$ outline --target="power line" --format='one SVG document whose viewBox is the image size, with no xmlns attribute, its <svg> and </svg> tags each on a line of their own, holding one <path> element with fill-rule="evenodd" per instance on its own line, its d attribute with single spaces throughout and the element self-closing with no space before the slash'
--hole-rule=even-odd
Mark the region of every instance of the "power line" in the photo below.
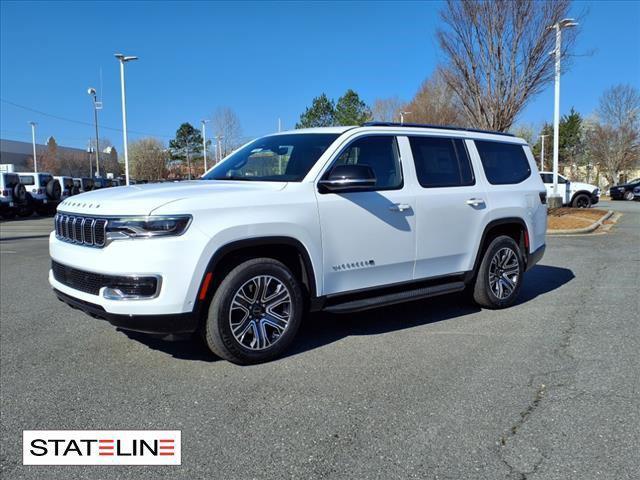
<svg viewBox="0 0 640 480">
<path fill-rule="evenodd" d="M 34 109 L 17 103 L 0 98 L 0 101 L 18 108 L 47 117 L 53 118 L 62 121 L 64 121 L 81 125 L 93 127 L 94 125 L 91 123 L 68 118 Z M 170 135 L 164 135 L 152 133 L 128 130 L 128 132 L 140 135 L 145 135 L 166 138 L 174 138 Z M 120 132 L 122 132 L 122 129 L 113 127 L 101 126 L 102 129 Z"/>
</svg>

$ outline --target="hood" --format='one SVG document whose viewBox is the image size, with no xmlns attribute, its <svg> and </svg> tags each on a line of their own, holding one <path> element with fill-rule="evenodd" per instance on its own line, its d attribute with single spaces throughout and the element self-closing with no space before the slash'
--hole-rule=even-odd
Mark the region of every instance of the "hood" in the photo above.
<svg viewBox="0 0 640 480">
<path fill-rule="evenodd" d="M 570 183 L 572 192 L 573 191 L 577 191 L 582 190 L 592 192 L 598 188 L 597 186 L 582 182 L 577 182 L 571 181 Z"/>
<path fill-rule="evenodd" d="M 129 215 L 149 215 L 153 210 L 172 202 L 188 198 L 197 198 L 207 202 L 206 197 L 230 194 L 236 195 L 244 193 L 251 195 L 259 192 L 276 191 L 284 188 L 287 183 L 279 182 L 266 182 L 211 180 L 195 180 L 191 181 L 144 184 L 100 189 L 69 197 L 58 205 L 58 211 L 96 216 Z"/>
</svg>

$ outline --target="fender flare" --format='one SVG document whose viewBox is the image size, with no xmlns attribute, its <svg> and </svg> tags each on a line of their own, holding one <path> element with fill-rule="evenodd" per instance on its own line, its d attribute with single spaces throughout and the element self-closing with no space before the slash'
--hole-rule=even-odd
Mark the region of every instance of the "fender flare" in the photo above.
<svg viewBox="0 0 640 480">
<path fill-rule="evenodd" d="M 314 268 L 307 248 L 298 240 L 292 237 L 284 236 L 264 236 L 233 241 L 223 245 L 216 250 L 209 261 L 209 262 L 200 281 L 197 292 L 200 292 L 204 285 L 208 274 L 213 272 L 224 257 L 236 251 L 246 248 L 252 248 L 264 246 L 286 246 L 295 248 L 297 252 L 300 256 L 304 265 L 308 282 L 309 292 L 312 298 L 317 295 L 317 288 Z M 202 306 L 207 303 L 211 296 L 211 292 L 208 292 L 208 300 L 200 300 L 199 295 L 196 298 L 196 302 L 194 306 L 194 311 L 201 310 Z"/>
<path fill-rule="evenodd" d="M 494 228 L 501 225 L 516 224 L 520 226 L 525 234 L 528 238 L 528 228 L 525 221 L 519 217 L 506 217 L 504 218 L 496 219 L 489 222 L 484 228 L 476 254 L 473 267 L 466 280 L 470 281 L 477 273 L 481 259 L 481 255 L 485 247 L 485 243 L 487 239 L 489 232 Z M 524 260 L 527 262 L 529 254 L 527 245 L 523 254 Z"/>
</svg>

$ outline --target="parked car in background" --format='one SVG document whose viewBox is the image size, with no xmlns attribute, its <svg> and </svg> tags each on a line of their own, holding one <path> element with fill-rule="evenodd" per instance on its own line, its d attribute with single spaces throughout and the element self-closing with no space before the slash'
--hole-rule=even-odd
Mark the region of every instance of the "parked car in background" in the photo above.
<svg viewBox="0 0 640 480">
<path fill-rule="evenodd" d="M 636 187 L 635 187 L 633 191 L 634 195 L 634 200 L 640 200 L 640 186 Z"/>
<path fill-rule="evenodd" d="M 84 193 L 93 190 L 94 180 L 90 178 L 86 177 L 72 179 L 74 180 L 74 189 L 77 188 L 78 192 L 76 193 Z"/>
<path fill-rule="evenodd" d="M 22 205 L 26 200 L 26 189 L 20 182 L 19 176 L 15 173 L 0 173 L 0 215 L 4 218 L 13 218 L 16 214 L 20 205 Z"/>
<path fill-rule="evenodd" d="M 112 186 L 112 181 L 111 179 L 103 178 L 96 178 L 94 179 L 93 180 L 94 184 L 93 189 L 95 190 L 103 188 L 107 188 Z"/>
<path fill-rule="evenodd" d="M 563 197 L 563 205 L 576 208 L 588 208 L 598 203 L 600 199 L 600 190 L 597 186 L 581 182 L 570 181 L 562 175 L 558 175 L 558 194 Z M 545 186 L 548 196 L 553 195 L 553 172 L 539 172 Z"/>
<path fill-rule="evenodd" d="M 613 200 L 634 200 L 634 190 L 636 187 L 640 187 L 640 178 L 636 178 L 627 183 L 621 184 L 611 187 L 610 191 L 610 195 Z"/>
<path fill-rule="evenodd" d="M 60 183 L 61 187 L 61 194 L 60 201 L 64 201 L 67 198 L 73 195 L 78 193 L 77 190 L 74 194 L 74 184 L 73 177 L 67 176 L 55 176 L 54 178 Z"/>
<path fill-rule="evenodd" d="M 49 244 L 52 261 L 48 279 L 60 301 L 125 329 L 161 334 L 201 332 L 211 350 L 221 357 L 240 364 L 261 362 L 281 355 L 294 339 L 306 310 L 345 313 L 466 290 L 478 305 L 496 310 L 514 305 L 523 284 L 524 273 L 543 257 L 547 222 L 546 193 L 527 142 L 505 133 L 411 125 L 373 123 L 362 126 L 303 129 L 259 138 L 233 153 L 198 180 L 129 187 L 83 194 L 81 203 L 70 199 L 59 206 Z"/>
<path fill-rule="evenodd" d="M 45 215 L 54 213 L 57 206 L 60 201 L 62 190 L 60 183 L 49 173 L 41 172 L 36 173 L 32 172 L 17 172 L 21 183 L 25 186 L 26 192 L 26 202 L 18 210 L 18 215 L 25 217 L 32 215 L 34 211 L 41 215 Z"/>
</svg>

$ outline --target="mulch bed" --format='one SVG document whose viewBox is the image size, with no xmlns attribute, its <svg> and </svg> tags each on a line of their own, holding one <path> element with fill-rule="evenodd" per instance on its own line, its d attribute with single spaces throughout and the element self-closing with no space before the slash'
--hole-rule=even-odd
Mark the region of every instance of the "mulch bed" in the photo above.
<svg viewBox="0 0 640 480">
<path fill-rule="evenodd" d="M 596 209 L 583 209 L 563 207 L 561 208 L 550 210 L 548 214 L 548 230 L 554 230 L 577 229 L 584 228 L 589 226 L 598 220 L 608 212 L 606 210 Z"/>
</svg>

